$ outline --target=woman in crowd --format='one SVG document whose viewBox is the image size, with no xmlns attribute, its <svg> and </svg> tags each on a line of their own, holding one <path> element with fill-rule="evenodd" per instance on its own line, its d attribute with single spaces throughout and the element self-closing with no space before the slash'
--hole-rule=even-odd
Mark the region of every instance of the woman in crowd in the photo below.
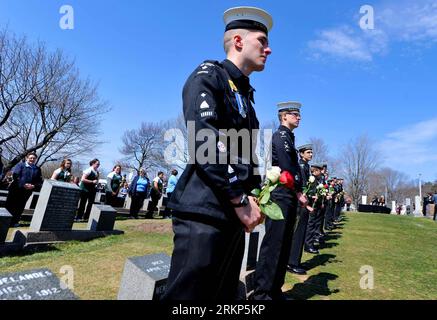
<svg viewBox="0 0 437 320">
<path fill-rule="evenodd" d="M 148 189 L 150 184 L 148 177 L 147 177 L 145 169 L 141 168 L 138 175 L 134 178 L 129 188 L 128 194 L 132 198 L 131 203 L 130 210 L 130 214 L 131 218 L 138 219 L 138 214 L 147 196 Z"/>
<path fill-rule="evenodd" d="M 111 206 L 118 207 L 117 198 L 120 189 L 122 180 L 123 178 L 121 174 L 121 169 L 122 169 L 120 165 L 115 165 L 112 172 L 108 174 L 107 178 L 106 189 L 106 204 Z"/>
<path fill-rule="evenodd" d="M 70 182 L 72 178 L 71 170 L 72 166 L 72 161 L 69 159 L 64 159 L 61 163 L 59 168 L 54 171 L 52 175 L 51 179 L 63 182 Z"/>
<path fill-rule="evenodd" d="M 164 174 L 161 170 L 156 177 L 154 179 L 152 183 L 152 186 L 150 194 L 151 199 L 151 203 L 146 213 L 146 219 L 152 219 L 153 217 L 154 212 L 157 208 L 158 203 L 162 196 L 164 184 L 163 182 L 164 176 Z"/>
<path fill-rule="evenodd" d="M 178 181 L 177 174 L 178 176 L 178 171 L 175 169 L 174 168 L 171 172 L 171 176 L 169 177 L 168 184 L 166 190 L 168 201 L 169 201 Z M 166 206 L 164 213 L 164 219 L 167 218 L 171 218 L 171 210 Z"/>
<path fill-rule="evenodd" d="M 76 221 L 83 220 L 88 220 L 91 210 L 93 204 L 95 199 L 96 193 L 96 187 L 98 183 L 99 178 L 99 174 L 98 169 L 100 165 L 100 161 L 98 159 L 94 159 L 90 161 L 90 167 L 84 171 L 82 176 L 81 181 L 79 186 L 81 190 L 80 202 L 78 212 L 76 217 Z M 86 206 L 86 211 L 84 210 Z"/>
<path fill-rule="evenodd" d="M 12 173 L 13 181 L 10 185 L 5 207 L 12 214 L 11 227 L 17 227 L 25 207 L 26 203 L 34 191 L 39 191 L 42 185 L 43 181 L 41 170 L 36 164 L 37 156 L 35 153 L 31 152 L 25 156 L 25 162 L 21 162 L 15 166 Z"/>
</svg>

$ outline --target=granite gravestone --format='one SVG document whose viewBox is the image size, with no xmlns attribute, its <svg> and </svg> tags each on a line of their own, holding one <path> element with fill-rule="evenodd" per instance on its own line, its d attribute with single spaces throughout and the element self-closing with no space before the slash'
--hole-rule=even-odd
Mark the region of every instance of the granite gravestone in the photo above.
<svg viewBox="0 0 437 320">
<path fill-rule="evenodd" d="M 251 293 L 254 289 L 255 283 L 255 272 L 256 266 L 259 256 L 260 249 L 263 239 L 265 235 L 265 225 L 260 225 L 255 228 L 253 232 L 249 234 L 246 233 L 245 249 L 243 258 L 242 265 L 240 272 L 239 295 L 239 300 L 246 300 Z"/>
<path fill-rule="evenodd" d="M 12 216 L 8 211 L 6 208 L 0 208 L 0 245 L 4 243 L 6 239 L 11 220 L 12 220 Z"/>
<path fill-rule="evenodd" d="M 121 284 L 118 295 L 118 300 L 159 300 L 162 296 L 164 294 L 170 266 L 171 258 L 165 254 L 156 254 L 137 257 L 128 258 L 125 265 L 122 277 Z"/>
<path fill-rule="evenodd" d="M 91 231 L 113 231 L 114 227 L 117 211 L 110 206 L 106 205 L 93 205 L 91 213 L 89 219 L 87 229 Z"/>
<path fill-rule="evenodd" d="M 42 189 L 41 189 L 38 202 L 34 212 L 30 228 L 33 232 L 46 231 L 70 231 L 72 228 L 80 196 L 80 191 L 79 187 L 73 184 L 51 180 L 45 180 Z"/>
<path fill-rule="evenodd" d="M 59 278 L 48 269 L 38 269 L 29 271 L 3 274 L 0 275 L 0 300 L 76 300 L 78 299 L 66 286 L 61 284 Z"/>
</svg>

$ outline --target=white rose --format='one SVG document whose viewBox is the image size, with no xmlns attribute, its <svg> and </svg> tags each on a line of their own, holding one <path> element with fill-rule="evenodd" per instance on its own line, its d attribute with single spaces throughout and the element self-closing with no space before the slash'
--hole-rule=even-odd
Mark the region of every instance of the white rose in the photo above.
<svg viewBox="0 0 437 320">
<path fill-rule="evenodd" d="M 313 176 L 312 176 L 309 178 L 309 182 L 312 183 L 316 182 L 315 181 L 315 177 Z"/>
<path fill-rule="evenodd" d="M 317 187 L 317 189 L 321 189 L 325 187 L 324 186 L 323 184 L 319 184 Z"/>
<path fill-rule="evenodd" d="M 274 184 L 275 183 L 277 183 L 281 175 L 281 169 L 278 167 L 273 167 L 269 170 L 267 170 L 267 172 L 266 176 L 269 181 Z"/>
</svg>

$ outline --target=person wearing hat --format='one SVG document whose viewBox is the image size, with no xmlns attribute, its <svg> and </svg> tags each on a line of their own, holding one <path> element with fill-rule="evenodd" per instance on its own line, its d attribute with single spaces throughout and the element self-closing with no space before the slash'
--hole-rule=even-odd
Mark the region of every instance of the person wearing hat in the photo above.
<svg viewBox="0 0 437 320">
<path fill-rule="evenodd" d="M 287 269 L 289 272 L 301 275 L 306 275 L 306 270 L 302 267 L 301 262 L 304 247 L 306 231 L 310 214 L 310 213 L 306 207 L 298 207 L 297 212 L 297 218 L 296 225 L 292 241 L 292 244 Z M 309 163 L 313 157 L 313 148 L 312 144 L 306 144 L 298 148 L 300 158 L 299 163 L 302 179 L 302 183 L 303 187 L 306 187 L 311 176 L 311 172 Z"/>
<path fill-rule="evenodd" d="M 250 84 L 249 76 L 256 71 L 263 71 L 268 57 L 271 53 L 268 38 L 268 33 L 273 24 L 271 16 L 263 10 L 252 7 L 235 7 L 224 12 L 225 31 L 224 38 L 224 47 L 227 58 L 221 62 L 208 60 L 199 65 L 186 81 L 183 91 L 183 111 L 188 127 L 194 127 L 193 136 L 208 134 L 206 141 L 188 141 L 191 158 L 176 187 L 168 204 L 169 208 L 173 210 L 174 247 L 164 300 L 228 300 L 237 299 L 240 270 L 244 253 L 244 231 L 250 232 L 264 220 L 255 198 L 249 196 L 252 190 L 260 186 L 260 178 L 255 171 L 258 162 L 255 158 L 243 159 L 241 148 L 250 148 L 248 155 L 254 155 L 256 146 L 252 143 L 252 132 L 260 127 L 253 105 L 254 101 L 254 90 Z M 249 142 L 239 149 L 238 141 L 231 139 L 222 132 L 226 130 L 243 130 L 249 134 Z M 205 158 L 200 158 L 197 151 Z"/>
<path fill-rule="evenodd" d="M 314 212 L 310 215 L 308 223 L 305 237 L 305 241 L 304 250 L 309 253 L 314 254 L 320 254 L 315 245 L 319 240 L 319 233 L 321 217 L 323 209 L 323 202 L 317 201 Z M 315 163 L 311 165 L 311 171 L 312 175 L 316 178 L 316 185 L 322 184 L 324 180 L 322 172 L 323 168 L 323 164 L 319 163 Z"/>
<path fill-rule="evenodd" d="M 290 188 L 280 184 L 271 194 L 271 200 L 281 208 L 284 220 L 274 221 L 267 217 L 265 223 L 265 234 L 261 246 L 255 273 L 255 286 L 253 295 L 250 298 L 254 300 L 283 300 L 282 286 L 284 284 L 288 260 L 291 248 L 297 208 L 299 204 L 306 205 L 307 201 L 306 197 L 302 193 L 302 180 L 293 130 L 299 127 L 301 116 L 300 112 L 301 104 L 297 102 L 287 102 L 278 104 L 278 117 L 281 124 L 278 130 L 273 134 L 272 141 L 272 166 L 280 167 L 282 172 L 288 171 L 294 179 L 294 188 Z"/>
<path fill-rule="evenodd" d="M 342 207 L 343 209 L 345 203 L 344 200 L 344 194 L 343 181 L 345 181 L 341 178 L 337 178 L 337 190 L 336 188 L 337 194 L 335 206 L 334 217 L 334 222 L 338 222 L 337 223 L 341 221 L 341 215 Z"/>
</svg>

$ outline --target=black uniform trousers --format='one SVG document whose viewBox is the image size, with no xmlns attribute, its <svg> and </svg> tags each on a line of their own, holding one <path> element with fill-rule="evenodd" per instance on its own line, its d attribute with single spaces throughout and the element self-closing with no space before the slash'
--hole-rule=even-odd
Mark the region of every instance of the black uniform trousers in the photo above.
<svg viewBox="0 0 437 320">
<path fill-rule="evenodd" d="M 299 206 L 297 209 L 297 214 L 298 218 L 297 219 L 293 237 L 289 260 L 288 263 L 290 266 L 294 266 L 296 267 L 300 266 L 302 257 L 305 240 L 306 232 L 310 214 L 308 210 Z"/>
<path fill-rule="evenodd" d="M 87 191 L 81 191 L 80 196 L 80 200 L 79 207 L 76 219 L 83 219 L 88 220 L 91 212 L 92 206 L 94 204 L 96 193 L 96 191 L 91 191 L 85 192 Z"/>
<path fill-rule="evenodd" d="M 24 210 L 25 206 L 33 191 L 31 190 L 27 190 L 23 188 L 16 187 L 9 190 L 5 206 L 6 208 L 13 217 L 12 217 L 10 225 L 12 226 L 19 223 L 22 214 Z"/>
<path fill-rule="evenodd" d="M 325 227 L 327 228 L 331 228 L 333 227 L 334 219 L 334 215 L 335 205 L 332 200 L 329 200 L 326 204 L 325 202 L 326 210 Z"/>
<path fill-rule="evenodd" d="M 321 210 L 320 221 L 319 219 L 318 226 L 318 233 L 320 234 L 324 234 L 324 228 L 326 217 L 326 210 L 327 210 L 326 206 L 322 206 L 324 207 Z"/>
<path fill-rule="evenodd" d="M 277 194 L 273 193 L 270 197 L 274 203 L 278 204 L 282 211 L 285 220 L 276 221 L 266 218 L 265 226 L 266 230 L 265 236 L 262 242 L 259 257 L 256 268 L 255 281 L 255 289 L 252 300 L 274 300 L 282 298 L 282 289 L 285 279 L 286 270 L 291 248 L 296 217 L 297 200 L 290 195 Z"/>
<path fill-rule="evenodd" d="M 132 217 L 137 218 L 138 216 L 138 214 L 144 203 L 145 197 L 146 199 L 147 193 L 145 192 L 137 192 L 131 196 L 130 215 Z"/>
<path fill-rule="evenodd" d="M 321 212 L 322 209 L 316 207 L 309 217 L 306 234 L 305 237 L 305 248 L 309 248 L 314 246 L 314 242 L 317 238 L 317 234 L 319 230 L 319 224 L 320 220 Z"/>
<path fill-rule="evenodd" d="M 342 207 L 342 203 L 340 201 L 336 203 L 335 204 L 335 214 L 334 218 L 337 222 L 340 217 Z"/>
<path fill-rule="evenodd" d="M 237 299 L 239 278 L 244 251 L 245 238 L 243 226 L 237 221 L 227 222 L 197 214 L 180 213 L 173 211 L 174 248 L 171 263 L 171 267 L 163 300 L 204 301 L 221 301 Z"/>
</svg>

